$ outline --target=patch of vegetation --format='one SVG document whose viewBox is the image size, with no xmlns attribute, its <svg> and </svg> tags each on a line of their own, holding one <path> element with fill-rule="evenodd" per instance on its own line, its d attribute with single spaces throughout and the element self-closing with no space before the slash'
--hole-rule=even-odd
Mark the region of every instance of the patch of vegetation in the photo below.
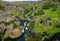
<svg viewBox="0 0 60 41">
<path fill-rule="evenodd" d="M 21 15 L 21 13 L 17 10 L 11 10 L 6 13 L 8 13 L 14 15 Z"/>
<path fill-rule="evenodd" d="M 43 35 L 45 31 L 47 34 L 53 35 L 54 33 L 60 32 L 60 23 L 58 21 L 60 21 L 60 3 L 55 2 L 55 3 L 51 3 L 49 2 L 48 4 L 43 5 L 41 8 L 37 6 L 35 6 L 35 4 L 34 5 L 31 5 L 31 4 L 27 4 L 27 6 L 25 4 L 26 8 L 24 9 L 23 14 L 19 11 L 14 9 L 12 9 L 10 11 L 7 11 L 8 14 L 12 14 L 13 15 L 19 16 L 21 19 L 25 19 L 25 20 L 29 18 L 31 14 L 33 17 L 32 21 L 30 22 L 30 26 L 29 27 L 31 28 L 29 30 L 31 30 L 32 32 L 34 32 L 34 33 L 39 33 Z M 10 25 L 12 23 L 14 24 L 14 28 L 18 27 L 18 25 L 16 25 L 13 20 L 8 22 L 0 22 L 0 25 L 1 23 L 4 23 L 5 25 Z M 39 38 L 40 38 L 40 36 L 39 37 L 37 36 L 34 38 L 29 37 L 29 39 L 32 39 L 32 40 L 30 40 L 30 41 L 39 41 L 40 39 Z M 49 37 L 47 35 L 44 36 L 45 39 L 48 39 Z M 4 7 L 3 6 L 0 6 L 0 9 L 3 9 Z M 7 34 L 4 36 L 5 39 L 8 36 Z M 39 19 L 42 18 L 42 20 Z M 20 26 L 23 26 L 23 25 L 20 25 Z M 18 7 L 19 5 L 17 6 Z M 35 7 L 33 8 L 33 7 Z M 34 10 L 34 9 L 36 9 Z M 38 38 L 38 39 L 37 39 Z M 36 40 L 35 40 L 36 39 Z M 29 41 L 29 40 L 28 40 Z"/>
<path fill-rule="evenodd" d="M 4 5 L 3 7 L 0 3 L 0 10 L 4 10 Z"/>
<path fill-rule="evenodd" d="M 43 6 L 42 7 L 43 11 L 44 10 L 51 8 L 54 8 L 54 11 L 57 7 L 54 5 L 56 4 L 48 3 Z"/>
<path fill-rule="evenodd" d="M 37 9 L 34 15 L 36 16 L 43 15 L 45 14 L 43 10 Z"/>
<path fill-rule="evenodd" d="M 49 34 L 53 34 L 59 32 L 60 32 L 60 29 L 59 31 L 60 28 L 56 28 L 55 27 L 56 24 L 59 19 L 60 21 L 59 14 L 60 16 L 60 11 L 57 7 L 57 4 L 55 7 L 56 2 L 55 4 L 51 3 L 47 4 L 49 5 L 44 5 L 42 8 L 42 10 L 46 13 L 42 16 L 40 17 L 44 18 L 44 20 L 36 21 L 38 22 L 34 21 L 36 22 L 34 27 L 32 31 L 37 32 L 43 33 L 45 31 Z M 46 25 L 48 24 L 45 25 L 40 23 L 44 23 L 45 19 L 46 18 L 50 18 L 49 21 L 51 18 L 51 25 Z M 54 11 L 54 12 L 53 13 L 53 11 Z M 59 24 L 58 25 L 59 27 Z"/>
</svg>

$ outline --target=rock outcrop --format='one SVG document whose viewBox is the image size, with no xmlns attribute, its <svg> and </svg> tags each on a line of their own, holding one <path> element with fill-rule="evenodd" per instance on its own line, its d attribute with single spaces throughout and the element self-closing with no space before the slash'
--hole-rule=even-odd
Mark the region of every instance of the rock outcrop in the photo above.
<svg viewBox="0 0 60 41">
<path fill-rule="evenodd" d="M 14 18 L 15 17 L 10 14 L 6 14 L 2 13 L 4 14 L 0 14 L 0 23 L 1 21 L 8 22 L 14 19 Z"/>
<path fill-rule="evenodd" d="M 3 30 L 7 27 L 3 24 L 4 23 L 0 24 L 0 32 L 3 31 L 5 31 Z"/>
<path fill-rule="evenodd" d="M 5 34 L 8 33 L 9 37 L 13 39 L 16 38 L 20 37 L 22 33 L 22 29 L 21 31 L 19 27 L 20 27 L 19 23 L 20 24 L 18 20 L 16 20 L 15 16 L 10 14 L 0 14 L 0 32 L 4 31 L 3 32 L 3 35 L 7 35 Z M 16 28 L 15 29 L 15 27 L 16 27 Z"/>
</svg>

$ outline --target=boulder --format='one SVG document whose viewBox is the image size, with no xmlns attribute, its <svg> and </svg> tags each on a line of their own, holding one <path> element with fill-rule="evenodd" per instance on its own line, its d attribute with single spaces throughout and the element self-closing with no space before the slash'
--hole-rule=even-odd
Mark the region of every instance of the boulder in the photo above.
<svg viewBox="0 0 60 41">
<path fill-rule="evenodd" d="M 11 24 L 7 26 L 7 29 L 11 30 L 15 27 L 13 26 L 15 25 Z"/>
<path fill-rule="evenodd" d="M 2 13 L 1 15 L 0 13 L 0 23 L 1 21 L 8 22 L 14 19 L 14 16 L 10 14 L 6 14 Z"/>
<path fill-rule="evenodd" d="M 7 14 L 6 17 L 6 22 L 8 22 L 14 19 L 14 16 L 10 15 L 12 14 Z"/>
<path fill-rule="evenodd" d="M 16 28 L 12 30 L 9 36 L 9 37 L 13 39 L 16 38 L 20 37 L 22 33 L 22 31 L 18 28 Z"/>
<path fill-rule="evenodd" d="M 4 31 L 5 28 L 6 30 L 6 26 L 2 23 L 1 25 L 0 23 L 0 31 Z"/>
<path fill-rule="evenodd" d="M 6 19 L 6 14 L 0 14 L 0 22 L 3 21 L 7 20 Z"/>
</svg>

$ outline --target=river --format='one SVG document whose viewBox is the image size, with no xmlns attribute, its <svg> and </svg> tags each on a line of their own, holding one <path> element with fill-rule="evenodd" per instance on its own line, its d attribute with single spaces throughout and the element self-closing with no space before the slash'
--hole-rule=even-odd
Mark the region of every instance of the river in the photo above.
<svg viewBox="0 0 60 41">
<path fill-rule="evenodd" d="M 25 20 L 23 20 L 20 18 L 16 16 L 19 20 L 22 25 L 24 25 L 25 21 L 26 23 L 25 29 L 22 30 L 22 35 L 16 40 L 19 41 L 25 41 L 25 35 L 28 30 L 29 26 L 26 25 L 30 22 L 31 19 L 32 21 L 32 16 L 30 15 L 29 19 Z"/>
</svg>

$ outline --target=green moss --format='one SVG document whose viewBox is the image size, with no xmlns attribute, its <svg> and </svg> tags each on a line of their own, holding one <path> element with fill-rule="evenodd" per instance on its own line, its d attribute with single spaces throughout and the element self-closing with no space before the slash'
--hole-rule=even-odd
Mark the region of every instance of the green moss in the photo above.
<svg viewBox="0 0 60 41">
<path fill-rule="evenodd" d="M 3 7 L 0 3 L 0 10 L 4 10 L 4 5 Z"/>
<path fill-rule="evenodd" d="M 17 10 L 13 10 L 15 9 L 8 11 L 7 13 L 15 15 L 21 15 L 21 13 Z"/>
<path fill-rule="evenodd" d="M 58 9 L 57 7 L 55 11 L 51 11 L 55 8 L 50 8 L 48 9 L 42 10 L 46 13 L 40 17 L 44 18 L 48 18 L 48 17 L 52 19 L 52 20 L 51 24 L 53 25 L 44 25 L 39 23 L 41 22 L 37 21 L 38 22 L 34 21 L 36 22 L 34 27 L 33 30 L 34 32 L 38 32 L 43 33 L 45 31 L 49 34 L 53 34 L 59 32 L 60 32 L 60 29 L 59 31 L 60 28 L 57 28 L 54 26 L 57 24 L 58 20 L 60 20 L 59 16 L 60 18 L 60 8 Z"/>
</svg>

